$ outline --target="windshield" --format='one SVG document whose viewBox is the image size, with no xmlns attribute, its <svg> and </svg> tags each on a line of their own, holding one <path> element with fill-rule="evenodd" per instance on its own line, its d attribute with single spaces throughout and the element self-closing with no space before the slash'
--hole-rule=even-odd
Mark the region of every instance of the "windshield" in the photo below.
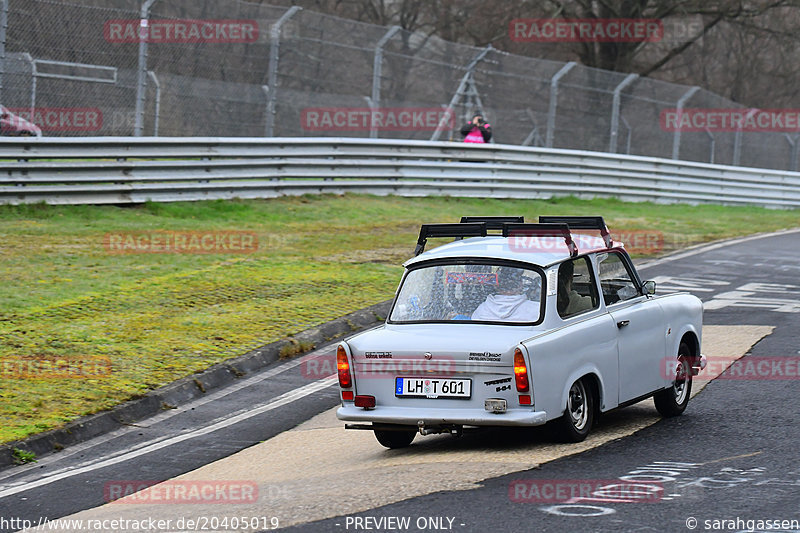
<svg viewBox="0 0 800 533">
<path fill-rule="evenodd" d="M 539 321 L 541 312 L 541 297 L 542 275 L 535 270 L 505 265 L 479 264 L 450 264 L 425 267 L 412 270 L 405 277 L 390 317 L 390 322 L 416 322 L 467 321 L 529 324 Z"/>
</svg>

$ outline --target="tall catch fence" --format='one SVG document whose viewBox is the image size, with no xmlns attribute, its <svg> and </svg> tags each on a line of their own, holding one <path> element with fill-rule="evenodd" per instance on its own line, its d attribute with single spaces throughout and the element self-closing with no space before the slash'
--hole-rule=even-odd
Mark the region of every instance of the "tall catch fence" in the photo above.
<svg viewBox="0 0 800 533">
<path fill-rule="evenodd" d="M 479 108 L 492 125 L 498 143 L 607 152 L 776 169 L 797 170 L 798 133 L 774 131 L 672 131 L 664 125 L 663 113 L 672 109 L 737 109 L 743 106 L 701 89 L 581 66 L 457 44 L 420 33 L 352 21 L 305 10 L 230 0 L 72 0 L 0 0 L 7 22 L 0 57 L 0 103 L 16 115 L 33 120 L 47 136 L 363 137 L 426 140 L 460 140 L 459 127 Z"/>
</svg>

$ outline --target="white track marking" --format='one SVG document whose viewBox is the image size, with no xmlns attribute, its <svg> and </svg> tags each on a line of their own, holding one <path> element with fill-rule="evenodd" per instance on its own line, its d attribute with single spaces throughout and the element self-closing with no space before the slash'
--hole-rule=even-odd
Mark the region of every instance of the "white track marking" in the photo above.
<svg viewBox="0 0 800 533">
<path fill-rule="evenodd" d="M 96 437 L 86 442 L 72 446 L 57 454 L 49 455 L 28 466 L 38 478 L 42 473 L 38 469 L 60 462 L 69 457 L 107 442 L 131 432 L 139 431 L 143 428 L 147 428 L 163 421 L 234 393 L 298 366 L 308 357 L 313 357 L 325 352 L 330 347 L 326 347 L 294 360 L 289 361 L 271 369 L 230 385 L 224 388 L 194 400 L 176 409 L 172 409 L 147 418 L 135 426 L 122 428 L 105 435 Z M 23 472 L 18 469 L 12 469 L 0 475 L 0 481 L 18 475 Z M 77 468 L 90 463 L 88 462 L 75 465 L 51 472 L 47 475 L 54 475 Z M 170 438 L 170 435 L 164 435 L 148 441 L 145 445 L 152 444 Z M 105 457 L 106 459 L 129 452 L 129 448 L 117 452 L 113 452 Z"/>
<path fill-rule="evenodd" d="M 226 416 L 207 426 L 132 450 L 119 455 L 56 474 L 31 482 L 22 485 L 0 490 L 0 498 L 6 497 L 52 483 L 59 480 L 117 464 L 150 453 L 157 451 L 172 445 L 228 427 L 242 421 L 275 409 L 291 403 L 304 397 L 315 393 L 337 383 L 337 377 L 333 375 L 290 391 L 277 397 L 268 403 L 232 416 Z"/>
</svg>

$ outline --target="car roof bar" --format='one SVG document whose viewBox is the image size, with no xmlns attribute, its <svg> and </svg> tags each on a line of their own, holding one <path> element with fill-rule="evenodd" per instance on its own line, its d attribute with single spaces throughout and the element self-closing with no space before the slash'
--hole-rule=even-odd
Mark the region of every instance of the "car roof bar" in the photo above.
<svg viewBox="0 0 800 533">
<path fill-rule="evenodd" d="M 564 223 L 508 223 L 503 226 L 503 237 L 509 237 L 550 236 L 563 237 L 572 257 L 578 256 L 578 249 L 571 235 L 569 226 Z"/>
<path fill-rule="evenodd" d="M 445 223 L 443 224 L 422 224 L 414 256 L 417 256 L 423 252 L 428 238 L 433 237 L 456 237 L 460 238 L 469 237 L 487 237 L 487 223 Z"/>
<path fill-rule="evenodd" d="M 570 229 L 589 230 L 599 230 L 607 248 L 612 248 L 614 243 L 609 231 L 602 216 L 539 216 L 539 223 L 552 223 L 567 224 Z"/>
<path fill-rule="evenodd" d="M 461 223 L 485 223 L 488 230 L 502 230 L 505 223 L 524 223 L 524 216 L 462 216 Z"/>
</svg>

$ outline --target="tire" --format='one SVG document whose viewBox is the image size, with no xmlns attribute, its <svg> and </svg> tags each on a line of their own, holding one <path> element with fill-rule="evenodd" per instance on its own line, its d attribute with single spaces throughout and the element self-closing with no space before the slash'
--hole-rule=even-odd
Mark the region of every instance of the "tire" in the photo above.
<svg viewBox="0 0 800 533">
<path fill-rule="evenodd" d="M 687 407 L 690 398 L 692 382 L 691 359 L 691 352 L 687 344 L 681 342 L 677 356 L 678 362 L 675 379 L 670 387 L 659 392 L 654 395 L 655 406 L 658 412 L 664 417 L 671 417 L 681 415 Z"/>
<path fill-rule="evenodd" d="M 569 391 L 564 415 L 555 421 L 554 430 L 559 441 L 575 443 L 583 441 L 589 434 L 594 420 L 595 402 L 594 391 L 590 384 L 583 378 L 573 383 Z"/>
<path fill-rule="evenodd" d="M 408 447 L 414 439 L 417 433 L 417 429 L 400 429 L 406 426 L 398 426 L 397 430 L 391 429 L 377 429 L 373 430 L 376 438 L 380 444 L 387 448 L 394 449 Z"/>
</svg>

